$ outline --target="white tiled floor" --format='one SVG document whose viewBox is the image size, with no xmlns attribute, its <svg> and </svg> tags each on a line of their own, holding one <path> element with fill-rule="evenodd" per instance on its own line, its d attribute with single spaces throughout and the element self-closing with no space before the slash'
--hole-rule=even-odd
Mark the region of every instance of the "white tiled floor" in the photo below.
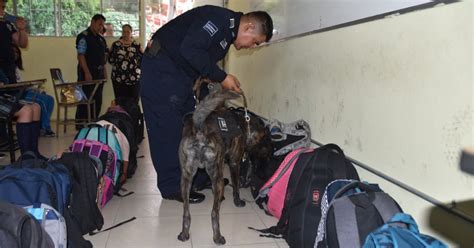
<svg viewBox="0 0 474 248">
<path fill-rule="evenodd" d="M 203 203 L 191 205 L 191 239 L 185 242 L 178 241 L 177 236 L 181 229 L 182 213 L 182 204 L 176 201 L 163 200 L 156 186 L 156 175 L 150 159 L 147 138 L 141 144 L 138 155 L 144 155 L 144 158 L 138 158 L 139 165 L 135 175 L 124 187 L 136 193 L 124 198 L 114 197 L 102 211 L 105 220 L 104 229 L 114 224 L 134 216 L 138 219 L 109 231 L 92 236 L 86 236 L 97 248 L 139 248 L 194 247 L 203 248 L 216 247 L 212 239 L 211 216 L 212 196 L 210 190 L 205 190 L 206 199 Z M 225 193 L 226 200 L 222 203 L 220 219 L 222 233 L 225 237 L 227 242 L 223 247 L 256 247 L 269 248 L 288 247 L 284 241 L 260 237 L 258 233 L 246 227 L 265 228 L 276 224 L 276 219 L 267 215 L 253 203 L 249 203 L 243 208 L 236 208 L 232 202 L 232 189 L 226 186 Z M 62 135 L 58 138 L 40 138 L 40 151 L 45 155 L 50 156 L 66 149 L 73 139 L 75 133 L 71 130 L 68 134 Z M 251 200 L 251 195 L 248 189 L 243 189 L 240 196 L 244 199 Z"/>
</svg>

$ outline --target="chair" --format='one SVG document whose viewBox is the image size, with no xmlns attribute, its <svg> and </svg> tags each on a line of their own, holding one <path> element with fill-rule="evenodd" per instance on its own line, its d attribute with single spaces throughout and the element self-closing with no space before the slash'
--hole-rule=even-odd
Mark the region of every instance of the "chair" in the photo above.
<svg viewBox="0 0 474 248">
<path fill-rule="evenodd" d="M 92 122 L 92 116 L 96 116 L 95 109 L 95 104 L 94 97 L 96 92 L 99 85 L 105 83 L 106 79 L 88 81 L 70 82 L 65 82 L 62 75 L 60 68 L 51 68 L 50 71 L 56 100 L 58 108 L 57 109 L 57 115 L 56 130 L 57 138 L 59 135 L 59 127 L 62 123 L 64 127 L 64 133 L 66 133 L 68 124 L 86 124 Z M 74 102 L 70 102 L 66 101 L 62 92 L 63 88 L 68 87 L 72 87 L 83 86 L 85 85 L 95 85 L 92 93 L 83 100 Z M 68 119 L 68 108 L 72 107 L 76 107 L 80 105 L 87 105 L 87 119 Z M 61 108 L 64 108 L 64 117 L 62 121 L 60 112 Z M 90 112 L 92 108 L 93 113 Z"/>
<path fill-rule="evenodd" d="M 6 137 L 1 137 L 6 140 L 0 146 L 0 152 L 9 152 L 10 158 L 11 163 L 15 162 L 16 158 L 15 155 L 15 151 L 19 149 L 18 143 L 14 136 L 15 136 L 13 129 L 14 124 L 13 124 L 15 117 L 14 118 L 15 112 L 11 112 L 8 116 L 0 116 L 0 128 L 5 128 L 6 132 Z M 25 90 L 29 87 L 38 86 L 42 85 L 47 79 L 36 79 L 38 80 L 23 81 L 12 84 L 2 85 L 1 84 L 0 88 L 5 91 L 17 91 L 15 95 L 15 102 L 18 103 Z"/>
</svg>

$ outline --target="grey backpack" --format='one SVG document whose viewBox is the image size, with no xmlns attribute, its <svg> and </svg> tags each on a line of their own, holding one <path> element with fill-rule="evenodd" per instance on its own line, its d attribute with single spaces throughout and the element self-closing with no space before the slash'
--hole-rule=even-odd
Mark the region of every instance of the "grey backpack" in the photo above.
<svg viewBox="0 0 474 248">
<path fill-rule="evenodd" d="M 40 223 L 35 220 L 26 210 L 12 204 L 4 202 L 0 202 L 0 248 L 54 248 L 54 243 L 42 227 Z"/>
<path fill-rule="evenodd" d="M 284 123 L 278 120 L 274 119 L 265 119 L 261 118 L 265 124 L 269 128 L 271 135 L 271 139 L 275 147 L 273 155 L 278 156 L 286 154 L 298 148 L 305 147 L 310 147 L 311 143 L 311 130 L 309 124 L 305 121 L 301 119 L 290 123 Z"/>
<path fill-rule="evenodd" d="M 24 207 L 25 210 L 35 217 L 36 220 L 40 222 L 41 225 L 52 240 L 55 248 L 67 248 L 67 234 L 66 223 L 64 217 L 60 213 L 50 206 L 46 204 L 42 204 L 38 206 L 30 206 Z"/>
<path fill-rule="evenodd" d="M 403 212 L 399 205 L 393 198 L 383 191 L 375 184 L 371 184 L 354 180 L 335 180 L 327 186 L 321 202 L 321 207 L 322 217 L 319 223 L 314 244 L 314 248 L 320 248 L 357 247 L 361 247 L 364 242 L 367 235 L 390 220 L 394 214 Z"/>
</svg>

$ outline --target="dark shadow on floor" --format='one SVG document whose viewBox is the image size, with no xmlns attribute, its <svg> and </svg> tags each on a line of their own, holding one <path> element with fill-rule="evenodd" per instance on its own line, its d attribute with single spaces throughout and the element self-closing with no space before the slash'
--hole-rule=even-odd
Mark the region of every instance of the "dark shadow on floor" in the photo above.
<svg viewBox="0 0 474 248">
<path fill-rule="evenodd" d="M 469 248 L 474 248 L 474 224 L 470 223 L 467 221 L 449 213 L 446 211 L 438 207 L 433 207 L 429 213 L 429 223 L 431 227 L 437 232 L 437 236 L 456 244 L 455 248 L 456 247 Z M 474 200 L 469 200 L 462 202 L 457 202 L 456 207 L 460 210 L 469 215 L 474 219 Z"/>
</svg>

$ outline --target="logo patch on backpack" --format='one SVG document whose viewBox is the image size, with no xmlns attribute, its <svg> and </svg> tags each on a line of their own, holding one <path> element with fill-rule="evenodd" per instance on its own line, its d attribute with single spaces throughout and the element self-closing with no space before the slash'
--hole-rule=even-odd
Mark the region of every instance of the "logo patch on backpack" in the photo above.
<svg viewBox="0 0 474 248">
<path fill-rule="evenodd" d="M 225 131 L 226 132 L 228 131 L 228 127 L 226 122 L 224 118 L 218 117 L 217 120 L 218 118 L 218 123 L 221 131 Z"/>
<path fill-rule="evenodd" d="M 319 206 L 320 194 L 319 190 L 313 190 L 312 197 L 312 203 L 317 206 L 318 204 Z"/>
<path fill-rule="evenodd" d="M 208 32 L 211 37 L 216 33 L 217 33 L 218 29 L 216 25 L 210 21 L 208 21 L 203 27 L 204 30 Z"/>
</svg>

